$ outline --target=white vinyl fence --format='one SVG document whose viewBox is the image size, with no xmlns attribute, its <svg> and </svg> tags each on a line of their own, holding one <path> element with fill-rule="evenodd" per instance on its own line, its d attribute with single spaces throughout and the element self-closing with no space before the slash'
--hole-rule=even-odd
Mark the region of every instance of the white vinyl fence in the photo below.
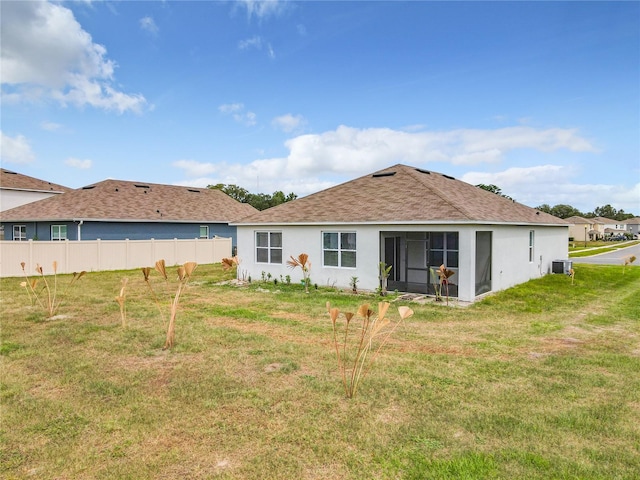
<svg viewBox="0 0 640 480">
<path fill-rule="evenodd" d="M 25 262 L 25 272 L 32 277 L 38 264 L 42 266 L 45 275 L 53 273 L 52 264 L 56 260 L 58 273 L 70 273 L 84 271 L 122 270 L 153 266 L 157 260 L 164 259 L 167 266 L 178 265 L 191 261 L 201 264 L 219 263 L 223 258 L 232 256 L 232 238 L 216 238 L 210 239 L 137 240 L 55 241 L 0 241 L 0 277 L 15 277 L 23 275 L 21 262 Z"/>
</svg>

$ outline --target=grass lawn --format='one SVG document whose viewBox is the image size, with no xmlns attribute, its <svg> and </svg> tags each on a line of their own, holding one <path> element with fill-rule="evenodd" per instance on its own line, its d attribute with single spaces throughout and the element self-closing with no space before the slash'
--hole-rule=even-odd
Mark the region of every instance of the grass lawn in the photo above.
<svg viewBox="0 0 640 480">
<path fill-rule="evenodd" d="M 583 265 L 576 268 L 575 286 L 566 275 L 549 275 L 487 298 L 469 307 L 393 302 L 390 315 L 397 316 L 395 305 L 409 305 L 415 312 L 393 335 L 353 399 L 346 399 L 338 372 L 326 302 L 354 312 L 363 301 L 376 305 L 378 298 L 320 288 L 304 295 L 302 285 L 251 284 L 250 288 L 216 284 L 228 276 L 219 265 L 199 266 L 181 298 L 177 316 L 175 348 L 162 351 L 165 340 L 163 321 L 139 271 L 88 273 L 68 291 L 55 319 L 46 319 L 43 309 L 32 305 L 18 278 L 1 279 L 0 478 L 14 479 L 490 479 L 637 479 L 640 469 L 640 267 Z M 129 278 L 126 292 L 127 326 L 123 329 L 117 297 L 123 276 Z"/>
<path fill-rule="evenodd" d="M 596 242 L 588 242 L 587 248 L 582 244 L 575 243 L 574 246 L 569 245 L 569 256 L 570 258 L 591 256 L 603 253 L 605 253 L 628 247 L 640 243 L 640 241 L 622 242 L 610 242 L 598 241 Z"/>
</svg>

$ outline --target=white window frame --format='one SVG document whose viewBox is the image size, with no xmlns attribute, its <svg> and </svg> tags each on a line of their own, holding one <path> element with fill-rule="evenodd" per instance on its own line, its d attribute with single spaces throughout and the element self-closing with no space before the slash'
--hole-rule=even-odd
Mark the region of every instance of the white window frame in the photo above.
<svg viewBox="0 0 640 480">
<path fill-rule="evenodd" d="M 198 228 L 200 228 L 199 238 L 202 239 L 208 239 L 209 237 L 209 226 L 207 225 L 202 225 Z M 206 234 L 204 236 L 203 233 L 203 229 L 205 229 Z"/>
<path fill-rule="evenodd" d="M 332 268 L 357 269 L 357 231 L 331 231 L 322 231 L 321 234 L 322 256 L 322 265 L 326 268 Z M 337 235 L 337 248 L 325 248 L 325 235 Z M 335 252 L 337 255 L 337 265 L 328 265 L 325 261 L 325 254 L 328 252 Z M 353 248 L 344 248 L 342 235 L 353 235 L 355 247 Z M 343 265 L 343 253 L 353 253 L 353 265 Z"/>
<path fill-rule="evenodd" d="M 26 225 L 13 225 L 13 240 L 16 241 L 25 241 L 27 240 L 26 235 Z"/>
<path fill-rule="evenodd" d="M 533 263 L 534 262 L 535 254 L 535 230 L 530 230 L 529 233 L 529 263 Z"/>
<path fill-rule="evenodd" d="M 283 238 L 282 231 L 273 231 L 259 230 L 261 231 L 256 231 L 254 236 L 255 246 L 254 250 L 256 263 L 265 264 L 282 264 L 282 259 L 283 253 L 282 242 Z M 259 235 L 266 236 L 266 245 L 261 245 L 259 241 Z M 260 259 L 259 250 L 263 253 L 266 251 L 266 255 L 267 261 L 261 261 Z M 279 235 L 279 242 L 275 241 L 278 237 Z"/>
<path fill-rule="evenodd" d="M 67 230 L 67 225 L 51 225 L 51 237 L 50 237 L 52 241 L 61 241 L 66 240 L 68 239 L 67 234 L 68 228 Z M 62 235 L 62 231 L 64 228 L 64 236 Z M 57 230 L 57 234 L 53 234 L 55 230 Z"/>
</svg>

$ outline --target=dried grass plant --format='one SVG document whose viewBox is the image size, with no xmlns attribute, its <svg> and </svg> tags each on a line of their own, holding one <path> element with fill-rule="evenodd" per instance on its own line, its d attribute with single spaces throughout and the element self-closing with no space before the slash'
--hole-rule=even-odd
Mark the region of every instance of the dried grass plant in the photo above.
<svg viewBox="0 0 640 480">
<path fill-rule="evenodd" d="M 444 285 L 446 292 L 446 303 L 448 306 L 449 296 L 449 278 L 455 274 L 455 272 L 446 268 L 446 267 L 443 263 L 436 272 L 439 277 L 440 281 L 440 293 L 442 292 L 442 288 Z"/>
<path fill-rule="evenodd" d="M 38 279 L 31 279 L 27 274 L 25 268 L 25 262 L 20 263 L 25 280 L 21 284 L 27 291 L 31 300 L 32 305 L 38 304 L 45 310 L 48 319 L 55 316 L 66 294 L 66 288 L 63 292 L 58 292 L 58 288 L 57 261 L 53 261 L 52 265 L 53 269 L 53 286 L 49 283 L 40 264 L 36 264 L 36 271 L 40 278 Z M 71 287 L 76 281 L 86 274 L 86 270 L 79 273 L 74 272 L 71 280 L 67 287 Z M 39 280 L 42 280 L 43 286 L 40 290 L 35 290 Z"/>
<path fill-rule="evenodd" d="M 240 270 L 240 265 L 242 260 L 236 255 L 230 258 L 222 258 L 222 267 L 225 272 L 233 268 L 237 268 L 237 273 L 236 278 L 242 282 L 246 282 L 247 274 L 246 270 Z"/>
<path fill-rule="evenodd" d="M 627 265 L 631 265 L 636 259 L 637 258 L 633 255 L 629 255 L 629 256 L 623 258 L 623 274 L 625 273 L 626 267 Z"/>
<path fill-rule="evenodd" d="M 333 340 L 345 394 L 349 399 L 354 397 L 362 380 L 366 377 L 382 348 L 403 320 L 410 317 L 414 312 L 408 307 L 404 306 L 398 307 L 399 320 L 390 320 L 386 315 L 390 304 L 386 302 L 379 302 L 377 314 L 369 308 L 369 304 L 362 304 L 358 309 L 357 314 L 348 311 L 343 313 L 344 322 L 338 322 L 341 313 L 338 308 L 332 308 L 328 301 L 326 307 L 331 319 L 333 330 Z M 356 316 L 360 317 L 361 321 L 354 320 Z"/>
<path fill-rule="evenodd" d="M 303 275 L 303 280 L 305 288 L 305 293 L 309 293 L 310 279 L 310 275 L 311 263 L 309 260 L 309 256 L 305 253 L 300 253 L 297 258 L 292 256 L 287 261 L 287 266 L 292 269 L 299 267 L 301 268 Z"/>
<path fill-rule="evenodd" d="M 167 328 L 166 339 L 163 349 L 171 349 L 175 344 L 175 324 L 180 298 L 188 282 L 197 266 L 197 262 L 187 262 L 177 268 L 178 285 L 175 294 L 169 300 L 169 306 L 170 316 Z M 144 267 L 142 270 L 145 281 L 153 296 L 155 302 L 163 318 L 163 324 L 166 324 L 164 314 L 158 297 L 155 292 L 150 279 L 151 267 Z M 155 270 L 163 277 L 165 285 L 168 289 L 169 283 L 169 278 L 164 259 L 155 262 Z"/>
<path fill-rule="evenodd" d="M 120 311 L 122 327 L 126 327 L 126 303 L 125 305 L 126 297 L 125 290 L 128 282 L 128 278 L 124 277 L 121 281 L 121 288 L 119 294 L 115 299 L 120 307 Z"/>
</svg>

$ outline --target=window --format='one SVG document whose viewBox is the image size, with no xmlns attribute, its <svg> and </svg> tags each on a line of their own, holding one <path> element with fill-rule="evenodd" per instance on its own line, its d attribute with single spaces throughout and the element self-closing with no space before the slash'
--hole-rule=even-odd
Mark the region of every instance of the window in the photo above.
<svg viewBox="0 0 640 480">
<path fill-rule="evenodd" d="M 534 247 L 535 239 L 534 230 L 530 230 L 529 235 L 529 261 L 531 264 L 534 260 Z"/>
<path fill-rule="evenodd" d="M 203 238 L 208 239 L 209 237 L 209 226 L 200 226 L 200 238 Z"/>
<path fill-rule="evenodd" d="M 51 240 L 66 240 L 67 238 L 67 226 L 65 225 L 52 225 L 51 228 Z"/>
<path fill-rule="evenodd" d="M 14 225 L 13 228 L 13 240 L 16 241 L 26 241 L 26 225 Z"/>
<path fill-rule="evenodd" d="M 282 232 L 256 232 L 256 261 L 259 263 L 263 263 L 282 264 Z"/>
<path fill-rule="evenodd" d="M 436 232 L 429 233 L 430 247 L 428 253 L 428 266 L 436 268 L 443 264 L 450 269 L 454 269 L 458 268 L 459 260 L 459 237 L 457 232 L 448 232 L 444 233 Z"/>
<path fill-rule="evenodd" d="M 323 266 L 333 267 L 352 268 L 356 267 L 356 232 L 323 232 Z"/>
</svg>

